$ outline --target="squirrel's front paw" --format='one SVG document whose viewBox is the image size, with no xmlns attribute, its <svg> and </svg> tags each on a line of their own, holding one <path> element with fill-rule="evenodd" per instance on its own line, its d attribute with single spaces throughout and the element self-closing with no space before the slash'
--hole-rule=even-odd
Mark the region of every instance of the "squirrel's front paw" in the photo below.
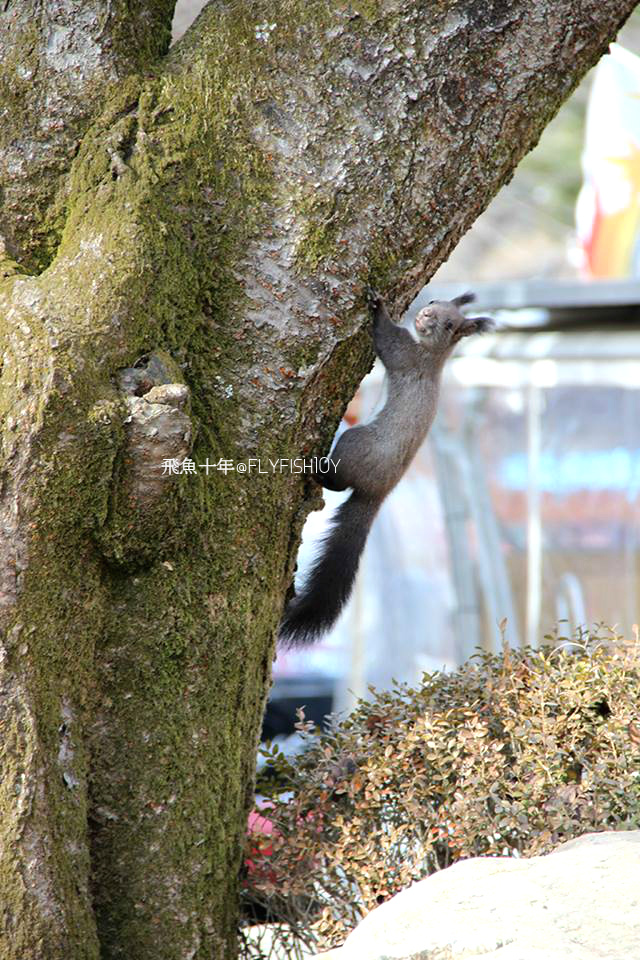
<svg viewBox="0 0 640 960">
<path fill-rule="evenodd" d="M 370 309 L 375 309 L 380 303 L 382 298 L 380 294 L 376 289 L 369 285 L 367 285 L 366 289 L 366 293 L 367 303 Z"/>
</svg>

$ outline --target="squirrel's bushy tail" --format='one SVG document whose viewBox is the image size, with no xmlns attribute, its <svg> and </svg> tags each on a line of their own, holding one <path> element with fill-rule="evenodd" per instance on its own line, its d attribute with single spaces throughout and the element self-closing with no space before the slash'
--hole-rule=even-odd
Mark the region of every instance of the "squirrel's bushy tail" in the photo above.
<svg viewBox="0 0 640 960">
<path fill-rule="evenodd" d="M 288 646 L 308 646 L 333 625 L 350 595 L 369 530 L 379 507 L 379 502 L 364 498 L 355 492 L 337 509 L 329 532 L 299 594 L 293 597 L 286 608 L 280 627 L 279 639 Z"/>
</svg>

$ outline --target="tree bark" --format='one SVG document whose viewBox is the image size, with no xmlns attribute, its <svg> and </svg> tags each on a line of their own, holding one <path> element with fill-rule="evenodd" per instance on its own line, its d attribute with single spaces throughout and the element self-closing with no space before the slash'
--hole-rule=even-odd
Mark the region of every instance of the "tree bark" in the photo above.
<svg viewBox="0 0 640 960">
<path fill-rule="evenodd" d="M 136 0 L 126 3 L 115 0 L 2 0 L 0 11 L 0 177 L 2 188 L 0 231 L 7 252 L 29 269 L 42 270 L 55 252 L 66 214 L 65 178 L 84 132 L 95 113 L 101 110 L 106 91 L 112 83 L 151 64 L 168 49 L 174 0 Z"/>
<path fill-rule="evenodd" d="M 165 56 L 171 2 L 10 2 L 2 7 L 3 90 L 17 92 L 0 117 L 4 256 L 1 273 L 3 469 L 0 506 L 1 942 L 6 959 L 233 957 L 237 873 L 277 625 L 303 520 L 317 497 L 298 477 L 208 470 L 200 464 L 325 453 L 340 413 L 371 361 L 364 288 L 374 281 L 400 309 L 419 290 L 511 172 L 585 71 L 597 60 L 635 4 L 629 0 L 357 0 L 348 6 L 297 2 L 211 4 L 179 44 Z M 196 475 L 162 476 L 162 462 L 190 455 Z M 33 60 L 19 53 L 26 33 Z"/>
</svg>

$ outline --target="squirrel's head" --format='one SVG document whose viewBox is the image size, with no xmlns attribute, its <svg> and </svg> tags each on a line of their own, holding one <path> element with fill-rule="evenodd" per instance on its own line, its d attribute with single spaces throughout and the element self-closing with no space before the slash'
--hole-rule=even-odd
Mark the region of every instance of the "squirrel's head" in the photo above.
<svg viewBox="0 0 640 960">
<path fill-rule="evenodd" d="M 418 312 L 414 322 L 416 335 L 420 343 L 433 348 L 447 350 L 461 339 L 474 333 L 483 332 L 493 327 L 493 321 L 488 317 L 466 317 L 461 313 L 461 308 L 475 299 L 475 294 L 468 292 L 448 301 L 432 301 Z"/>
</svg>

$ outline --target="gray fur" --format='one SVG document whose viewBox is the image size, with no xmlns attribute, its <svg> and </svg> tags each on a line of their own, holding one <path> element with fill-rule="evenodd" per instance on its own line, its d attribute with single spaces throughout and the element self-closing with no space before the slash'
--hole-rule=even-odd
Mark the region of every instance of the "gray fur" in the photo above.
<svg viewBox="0 0 640 960">
<path fill-rule="evenodd" d="M 280 629 L 280 638 L 289 645 L 298 646 L 311 643 L 334 623 L 350 594 L 370 526 L 383 500 L 400 480 L 426 436 L 435 416 L 442 368 L 456 343 L 464 337 L 489 329 L 493 322 L 488 317 L 464 318 L 459 308 L 475 298 L 468 292 L 452 301 L 436 301 L 421 310 L 414 320 L 414 333 L 392 321 L 381 297 L 373 293 L 371 298 L 375 350 L 385 366 L 388 381 L 386 404 L 371 423 L 354 427 L 342 434 L 333 450 L 328 470 L 314 477 L 323 486 L 335 490 L 353 489 L 352 495 L 338 510 L 331 530 L 301 592 L 288 604 Z"/>
</svg>

